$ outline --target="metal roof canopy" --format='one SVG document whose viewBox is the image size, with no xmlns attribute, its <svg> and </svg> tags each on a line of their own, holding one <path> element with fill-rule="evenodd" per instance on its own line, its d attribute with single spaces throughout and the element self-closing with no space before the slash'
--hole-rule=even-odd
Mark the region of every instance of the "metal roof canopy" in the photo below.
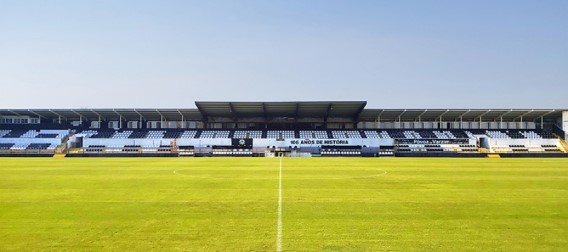
<svg viewBox="0 0 568 252">
<path fill-rule="evenodd" d="M 378 120 L 385 121 L 467 121 L 483 121 L 487 122 L 494 121 L 498 122 L 502 120 L 508 122 L 521 120 L 529 122 L 544 118 L 560 117 L 565 110 L 559 109 L 365 109 L 360 115 L 359 119 L 362 121 L 374 121 Z"/>
<path fill-rule="evenodd" d="M 349 118 L 356 119 L 364 109 L 367 103 L 366 101 L 319 101 L 315 102 L 194 102 L 204 118 L 205 117 L 250 118 L 275 118 L 279 117 L 296 118 L 324 118 L 325 121 L 328 118 Z"/>
<path fill-rule="evenodd" d="M 100 119 L 104 121 L 118 120 L 137 121 L 141 119 L 148 121 L 177 121 L 202 120 L 207 117 L 250 118 L 258 117 L 263 118 L 277 117 L 298 118 L 349 118 L 360 121 L 418 121 L 499 121 L 534 121 L 543 119 L 554 119 L 562 116 L 562 111 L 568 111 L 568 109 L 364 109 L 367 102 L 347 101 L 337 102 L 196 102 L 197 109 L 0 109 L 0 116 L 27 116 L 44 120 L 80 121 L 78 120 L 95 121 Z"/>
<path fill-rule="evenodd" d="M 27 116 L 44 119 L 59 119 L 67 121 L 77 121 L 81 120 L 90 121 L 96 121 L 98 120 L 109 121 L 122 119 L 128 121 L 137 121 L 141 119 L 148 121 L 157 121 L 164 120 L 168 121 L 197 120 L 202 120 L 202 117 L 200 113 L 197 109 L 0 109 L 0 115 L 7 116 Z"/>
</svg>

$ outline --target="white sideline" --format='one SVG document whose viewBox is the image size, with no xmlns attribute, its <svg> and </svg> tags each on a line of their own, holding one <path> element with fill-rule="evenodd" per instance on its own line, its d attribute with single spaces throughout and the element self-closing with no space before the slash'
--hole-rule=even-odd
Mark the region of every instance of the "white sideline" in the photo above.
<svg viewBox="0 0 568 252">
<path fill-rule="evenodd" d="M 384 170 L 378 170 L 382 172 L 381 173 L 367 176 L 353 177 L 353 179 L 361 179 L 370 178 L 379 177 L 387 174 L 388 172 Z"/>
<path fill-rule="evenodd" d="M 281 252 L 282 250 L 282 157 L 280 157 L 279 174 L 279 187 L 278 191 L 279 196 L 278 197 L 278 211 L 277 209 L 278 214 L 277 229 L 277 247 L 276 252 Z"/>
</svg>

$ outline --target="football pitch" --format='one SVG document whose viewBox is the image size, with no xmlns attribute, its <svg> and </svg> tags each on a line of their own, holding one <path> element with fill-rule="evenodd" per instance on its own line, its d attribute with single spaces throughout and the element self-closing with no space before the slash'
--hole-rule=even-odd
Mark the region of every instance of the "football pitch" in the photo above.
<svg viewBox="0 0 568 252">
<path fill-rule="evenodd" d="M 463 159 L 359 158 L 224 158 L 0 158 L 0 251 L 84 250 L 145 251 L 149 250 L 182 251 L 276 251 L 281 245 L 282 251 L 473 251 L 564 251 L 568 250 L 568 159 Z"/>
</svg>

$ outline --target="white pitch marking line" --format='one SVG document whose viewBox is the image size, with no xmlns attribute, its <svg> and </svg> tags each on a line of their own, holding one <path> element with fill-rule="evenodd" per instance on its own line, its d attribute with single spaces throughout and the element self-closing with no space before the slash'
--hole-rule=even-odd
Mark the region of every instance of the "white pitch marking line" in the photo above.
<svg viewBox="0 0 568 252">
<path fill-rule="evenodd" d="M 279 187 L 278 208 L 277 213 L 278 211 L 277 231 L 277 247 L 276 252 L 281 252 L 282 250 L 282 157 L 280 157 L 279 176 Z"/>
<path fill-rule="evenodd" d="M 368 178 L 379 177 L 387 174 L 388 172 L 384 170 L 379 170 L 383 172 L 378 174 L 366 176 L 354 177 L 352 178 L 355 179 L 363 179 Z"/>
</svg>

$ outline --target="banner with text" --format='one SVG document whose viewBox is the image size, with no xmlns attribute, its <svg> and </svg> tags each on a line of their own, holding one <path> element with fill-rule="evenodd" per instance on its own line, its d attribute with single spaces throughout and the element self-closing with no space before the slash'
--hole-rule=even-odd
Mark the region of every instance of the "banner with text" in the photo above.
<svg viewBox="0 0 568 252">
<path fill-rule="evenodd" d="M 362 143 L 354 143 L 348 139 L 292 139 L 294 140 L 289 140 L 289 145 L 340 145 L 359 145 Z"/>
<path fill-rule="evenodd" d="M 396 140 L 398 144 L 469 144 L 469 139 L 398 139 Z"/>
</svg>

